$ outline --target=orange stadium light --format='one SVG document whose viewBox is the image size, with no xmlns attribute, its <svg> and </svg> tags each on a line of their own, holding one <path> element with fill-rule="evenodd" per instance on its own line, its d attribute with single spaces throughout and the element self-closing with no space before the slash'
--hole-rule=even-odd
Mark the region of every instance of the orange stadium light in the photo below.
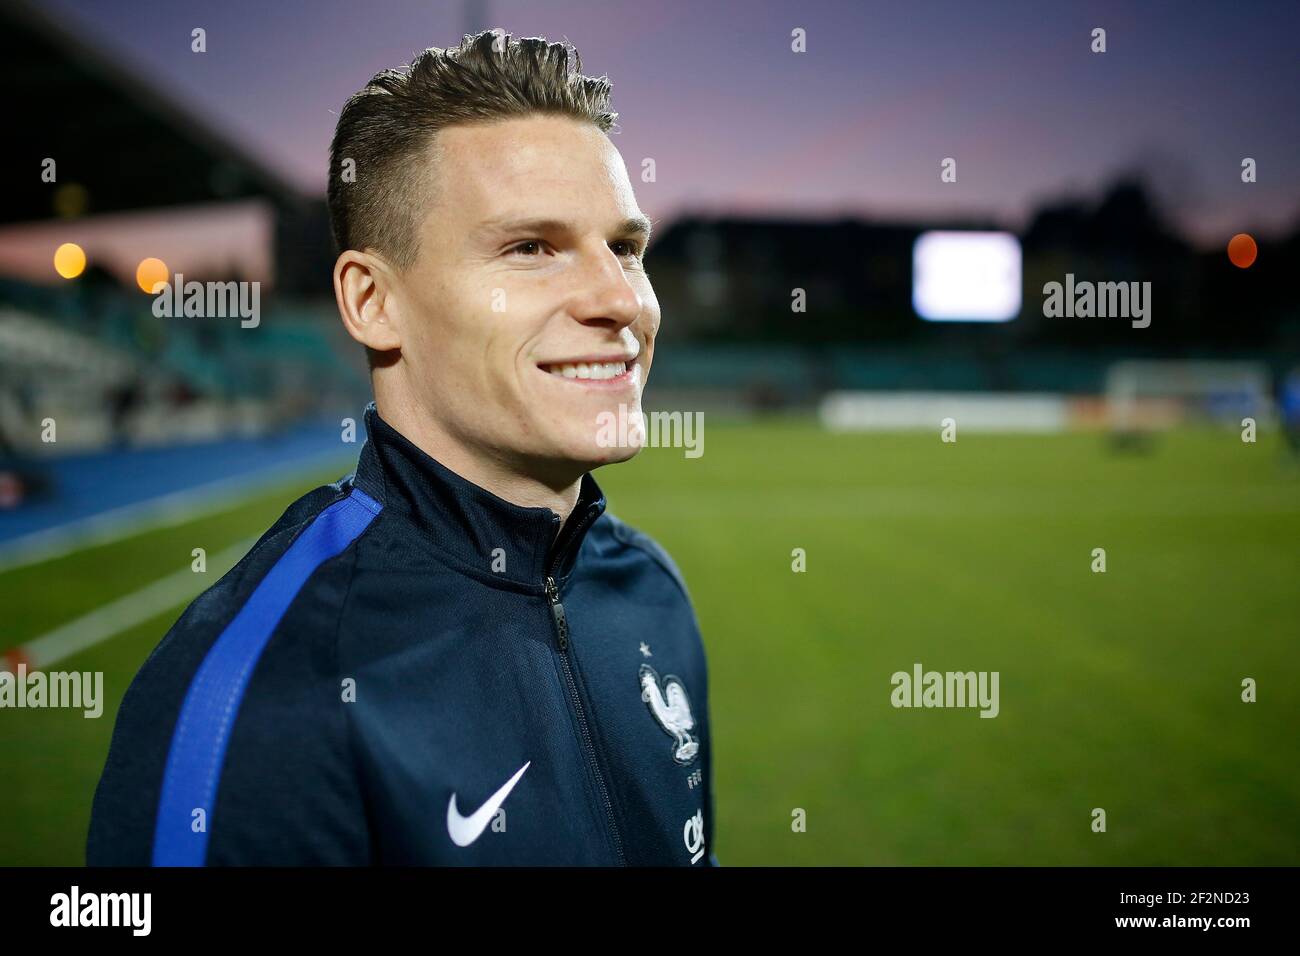
<svg viewBox="0 0 1300 956">
<path fill-rule="evenodd" d="M 136 278 L 137 283 L 141 290 L 150 294 L 156 292 L 159 284 L 167 284 L 169 277 L 167 265 L 160 259 L 153 257 L 149 257 L 142 260 L 137 267 Z"/>
<path fill-rule="evenodd" d="M 1258 253 L 1256 241 L 1248 234 L 1243 233 L 1235 235 L 1229 242 L 1227 249 L 1229 258 L 1232 264 L 1242 269 L 1248 268 L 1255 262 Z"/>
<path fill-rule="evenodd" d="M 80 246 L 74 243 L 64 243 L 57 248 L 54 255 L 53 262 L 56 272 L 65 279 L 72 279 L 77 277 L 84 271 L 86 264 L 86 254 Z"/>
</svg>

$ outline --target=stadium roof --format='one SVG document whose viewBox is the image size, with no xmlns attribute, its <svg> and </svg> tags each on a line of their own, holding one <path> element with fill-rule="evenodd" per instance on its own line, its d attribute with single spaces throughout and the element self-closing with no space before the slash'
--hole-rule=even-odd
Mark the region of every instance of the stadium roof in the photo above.
<svg viewBox="0 0 1300 956">
<path fill-rule="evenodd" d="M 0 225 L 58 217 L 59 186 L 80 185 L 72 200 L 76 212 L 92 214 L 264 197 L 282 207 L 309 201 L 286 181 L 148 83 L 76 37 L 25 0 L 5 0 L 0 5 L 0 55 L 9 83 L 11 136 L 0 156 L 6 184 L 32 184 L 11 190 L 0 210 Z M 42 183 L 40 176 L 44 159 L 56 160 L 58 186 Z"/>
</svg>

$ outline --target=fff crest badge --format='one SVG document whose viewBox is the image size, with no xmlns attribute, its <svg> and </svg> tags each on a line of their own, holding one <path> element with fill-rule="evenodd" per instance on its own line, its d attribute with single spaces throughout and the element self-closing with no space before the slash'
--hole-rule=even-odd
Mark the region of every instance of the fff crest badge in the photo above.
<svg viewBox="0 0 1300 956">
<path fill-rule="evenodd" d="M 694 761 L 699 751 L 699 742 L 691 732 L 696 726 L 685 687 L 677 677 L 669 675 L 662 680 L 651 666 L 643 663 L 640 667 L 639 678 L 642 699 L 647 705 L 652 716 L 667 734 L 673 737 L 672 756 L 678 764 L 687 765 Z"/>
</svg>

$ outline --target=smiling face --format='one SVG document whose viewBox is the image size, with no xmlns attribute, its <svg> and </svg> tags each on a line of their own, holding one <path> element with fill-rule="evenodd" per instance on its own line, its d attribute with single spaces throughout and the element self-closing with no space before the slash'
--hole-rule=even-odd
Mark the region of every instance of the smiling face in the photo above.
<svg viewBox="0 0 1300 956">
<path fill-rule="evenodd" d="M 439 132 L 428 213 L 419 229 L 417 259 L 394 280 L 400 308 L 400 359 L 379 374 L 400 370 L 406 397 L 437 430 L 469 453 L 558 482 L 569 481 L 596 466 L 633 457 L 637 448 L 602 447 L 602 412 L 635 421 L 652 358 L 661 312 L 642 262 L 649 227 L 638 207 L 621 157 L 606 135 L 593 125 L 560 116 L 534 115 L 486 124 L 452 126 Z"/>
</svg>

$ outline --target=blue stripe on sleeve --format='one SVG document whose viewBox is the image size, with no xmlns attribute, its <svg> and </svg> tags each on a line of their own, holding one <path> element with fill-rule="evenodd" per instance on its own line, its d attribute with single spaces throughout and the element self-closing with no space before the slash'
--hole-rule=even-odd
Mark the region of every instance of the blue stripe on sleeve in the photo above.
<svg viewBox="0 0 1300 956">
<path fill-rule="evenodd" d="M 217 789 L 230 735 L 251 675 L 273 632 L 300 589 L 321 564 L 345 550 L 365 530 L 381 509 L 381 504 L 354 487 L 350 495 L 322 511 L 282 555 L 209 650 L 188 689 L 171 742 L 156 816 L 152 860 L 154 866 L 201 866 L 205 863 Z M 200 833 L 192 830 L 195 809 L 203 809 L 207 824 Z"/>
</svg>

